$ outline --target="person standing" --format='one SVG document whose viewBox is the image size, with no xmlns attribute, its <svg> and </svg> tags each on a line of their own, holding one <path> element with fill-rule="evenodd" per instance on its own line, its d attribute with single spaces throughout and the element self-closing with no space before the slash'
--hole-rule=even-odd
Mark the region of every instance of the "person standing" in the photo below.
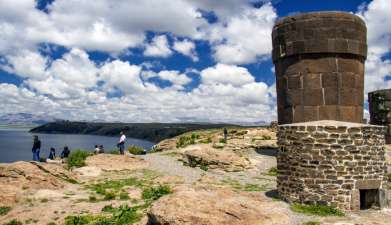
<svg viewBox="0 0 391 225">
<path fill-rule="evenodd" d="M 126 137 L 123 131 L 121 131 L 120 134 L 120 136 L 121 134 L 120 139 L 117 145 L 119 149 L 121 155 L 124 155 L 125 145 Z"/>
<path fill-rule="evenodd" d="M 33 155 L 33 161 L 35 161 L 39 162 L 40 160 L 40 154 L 41 142 L 38 137 L 37 135 L 34 135 L 32 151 Z"/>
<path fill-rule="evenodd" d="M 224 131 L 224 141 L 227 142 L 228 132 L 227 128 L 224 128 L 223 133 Z"/>
</svg>

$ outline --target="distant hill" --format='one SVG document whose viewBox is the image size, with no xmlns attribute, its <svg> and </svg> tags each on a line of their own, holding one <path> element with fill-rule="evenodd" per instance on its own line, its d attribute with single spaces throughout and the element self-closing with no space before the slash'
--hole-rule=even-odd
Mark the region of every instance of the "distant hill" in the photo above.
<svg viewBox="0 0 391 225">
<path fill-rule="evenodd" d="M 5 125 L 33 125 L 37 126 L 38 125 L 42 125 L 51 122 L 57 121 L 59 119 L 45 115 L 36 115 L 28 113 L 16 113 L 14 114 L 10 114 L 0 115 L 0 124 Z"/>
<path fill-rule="evenodd" d="M 126 136 L 134 138 L 149 140 L 149 141 L 156 142 L 182 134 L 186 132 L 201 129 L 220 128 L 228 126 L 236 126 L 238 125 L 226 124 L 207 124 L 185 123 L 112 123 L 90 122 L 57 121 L 48 123 L 32 129 L 29 131 L 36 133 L 50 133 L 73 134 L 87 134 L 109 136 L 118 136 L 121 130 L 125 132 Z"/>
</svg>

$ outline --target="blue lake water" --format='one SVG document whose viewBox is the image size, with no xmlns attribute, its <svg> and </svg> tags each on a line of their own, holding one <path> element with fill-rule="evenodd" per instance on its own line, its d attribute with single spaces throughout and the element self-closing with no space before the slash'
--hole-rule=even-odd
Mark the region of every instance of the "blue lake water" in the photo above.
<svg viewBox="0 0 391 225">
<path fill-rule="evenodd" d="M 78 149 L 93 151 L 95 144 L 103 145 L 106 151 L 108 151 L 116 148 L 116 144 L 120 137 L 112 137 L 89 135 L 59 134 L 35 134 L 38 135 L 42 145 L 40 155 L 41 153 L 41 157 L 48 157 L 50 147 L 54 147 L 56 150 L 56 154 L 59 155 L 66 144 L 71 150 Z M 33 141 L 33 133 L 29 133 L 27 129 L 0 128 L 0 163 L 24 160 L 32 160 L 32 154 L 31 150 Z M 155 144 L 148 141 L 137 139 L 127 138 L 127 142 L 126 145 L 136 145 L 144 148 L 145 149 L 149 149 Z"/>
</svg>

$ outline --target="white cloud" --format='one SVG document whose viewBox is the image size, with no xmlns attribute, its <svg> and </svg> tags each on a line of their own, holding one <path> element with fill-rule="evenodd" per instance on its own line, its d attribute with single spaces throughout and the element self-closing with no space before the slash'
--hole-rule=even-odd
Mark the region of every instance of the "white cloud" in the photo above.
<svg viewBox="0 0 391 225">
<path fill-rule="evenodd" d="M 7 55 L 6 57 L 7 63 L 0 66 L 4 70 L 10 73 L 14 73 L 19 75 L 24 78 L 41 79 L 45 79 L 48 75 L 45 70 L 49 60 L 45 57 L 43 57 L 40 53 L 28 50 L 22 50 L 15 53 L 17 54 Z"/>
<path fill-rule="evenodd" d="M 163 57 L 167 57 L 171 55 L 172 53 L 166 36 L 164 35 L 159 35 L 161 36 L 157 36 L 152 39 L 151 43 L 146 44 L 144 54 L 146 56 Z"/>
<path fill-rule="evenodd" d="M 230 84 L 234 86 L 239 86 L 250 83 L 254 82 L 254 77 L 250 74 L 246 68 L 232 65 L 218 64 L 214 67 L 210 67 L 201 71 L 201 75 L 203 83 L 210 84 Z"/>
<path fill-rule="evenodd" d="M 48 8 L 48 13 L 35 9 L 35 0 L 0 0 L 0 52 L 2 69 L 16 74 L 25 79 L 19 87 L 9 84 L 0 84 L 0 106 L 5 109 L 2 113 L 26 111 L 51 114 L 58 118 L 81 120 L 100 120 L 130 122 L 178 122 L 187 121 L 228 122 L 270 120 L 276 115 L 269 87 L 264 82 L 257 82 L 246 68 L 228 64 L 251 63 L 269 55 L 271 26 L 276 16 L 272 6 L 268 3 L 259 9 L 253 8 L 246 0 L 209 1 L 203 0 L 136 0 L 100 1 L 56 0 Z M 168 57 L 174 54 L 173 50 L 197 61 L 196 43 L 209 43 L 215 58 L 219 63 L 203 70 L 167 68 L 157 62 L 136 65 L 118 58 L 96 63 L 89 56 L 89 51 L 102 51 L 115 57 L 125 53 L 131 58 L 133 48 L 145 48 L 144 54 L 148 56 L 161 57 Z M 41 44 L 55 44 L 70 50 L 59 58 L 52 58 L 39 52 Z M 218 23 L 209 24 L 201 15 L 200 10 L 215 13 Z M 146 32 L 166 34 L 175 41 L 170 45 L 166 35 L 153 35 L 151 43 L 145 43 Z M 190 90 L 183 88 L 193 80 L 187 73 L 201 74 L 194 82 L 199 85 Z M 149 78 L 157 77 L 170 83 L 169 87 L 161 87 Z M 152 70 L 162 69 L 156 72 Z"/>
<path fill-rule="evenodd" d="M 367 93 L 375 90 L 382 89 L 391 88 L 391 81 L 389 80 L 391 77 L 391 64 L 390 60 L 383 57 L 391 52 L 391 14 L 389 13 L 391 10 L 391 6 L 387 0 L 374 0 L 367 5 L 361 5 L 357 14 L 365 20 L 367 26 L 368 48 L 368 56 L 366 61 L 365 74 L 365 98 L 367 98 Z"/>
<path fill-rule="evenodd" d="M 173 49 L 182 54 L 189 57 L 194 61 L 198 61 L 198 58 L 194 42 L 188 40 L 178 41 L 178 40 L 174 42 Z"/>
<path fill-rule="evenodd" d="M 271 38 L 271 32 L 277 15 L 270 2 L 257 9 L 249 6 L 243 8 L 238 15 L 235 15 L 210 27 L 207 35 L 212 44 L 214 51 L 214 56 L 217 61 L 230 64 L 245 64 L 252 63 L 270 57 L 270 53 L 272 49 Z"/>
</svg>

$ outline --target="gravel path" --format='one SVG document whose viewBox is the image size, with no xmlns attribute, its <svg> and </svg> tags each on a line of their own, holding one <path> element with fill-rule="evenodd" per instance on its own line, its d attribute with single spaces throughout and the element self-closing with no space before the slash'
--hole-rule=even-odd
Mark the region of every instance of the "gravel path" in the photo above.
<svg viewBox="0 0 391 225">
<path fill-rule="evenodd" d="M 153 154 L 149 154 L 142 156 L 141 157 L 149 163 L 149 168 L 153 170 L 157 171 L 166 175 L 175 176 L 180 176 L 184 178 L 185 183 L 192 183 L 198 180 L 202 175 L 206 171 L 203 171 L 197 168 L 193 168 L 185 166 L 183 166 L 182 162 L 178 161 L 176 157 L 168 156 L 161 155 L 157 153 Z"/>
</svg>

